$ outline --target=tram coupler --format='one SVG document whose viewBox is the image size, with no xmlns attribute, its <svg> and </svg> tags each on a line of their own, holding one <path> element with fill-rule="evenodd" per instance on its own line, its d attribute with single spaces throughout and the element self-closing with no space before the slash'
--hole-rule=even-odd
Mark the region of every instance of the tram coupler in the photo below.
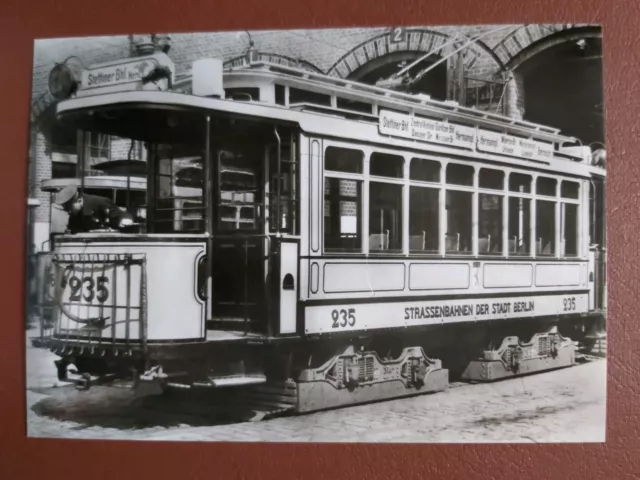
<svg viewBox="0 0 640 480">
<path fill-rule="evenodd" d="M 499 349 L 484 351 L 482 358 L 470 362 L 462 375 L 462 380 L 481 382 L 486 382 L 544 371 L 568 367 L 575 364 L 576 347 L 575 342 L 568 338 L 562 337 L 554 326 L 548 332 L 535 334 L 528 343 L 521 342 L 517 336 L 504 337 Z"/>
</svg>

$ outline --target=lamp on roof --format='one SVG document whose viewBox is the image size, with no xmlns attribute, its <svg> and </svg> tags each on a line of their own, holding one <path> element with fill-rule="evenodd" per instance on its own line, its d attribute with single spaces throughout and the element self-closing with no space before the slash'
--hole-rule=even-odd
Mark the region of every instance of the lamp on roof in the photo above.
<svg viewBox="0 0 640 480">
<path fill-rule="evenodd" d="M 259 60 L 259 54 L 256 48 L 255 47 L 255 43 L 252 38 L 249 32 L 248 31 L 246 32 L 249 38 L 249 46 L 247 49 L 245 53 L 245 57 L 247 61 L 248 64 L 255 62 Z"/>
<path fill-rule="evenodd" d="M 82 65 L 80 61 L 77 57 L 69 57 L 62 62 L 55 65 L 50 72 L 48 82 L 48 88 L 51 95 L 57 100 L 67 99 L 76 93 L 79 86 L 79 80 L 78 75 L 74 70 L 82 69 Z M 71 61 L 72 59 L 75 60 L 76 66 Z"/>
</svg>

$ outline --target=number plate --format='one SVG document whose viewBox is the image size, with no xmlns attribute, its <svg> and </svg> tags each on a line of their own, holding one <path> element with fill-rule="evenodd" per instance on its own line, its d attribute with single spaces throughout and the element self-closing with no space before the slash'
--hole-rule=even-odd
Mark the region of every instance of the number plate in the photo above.
<svg viewBox="0 0 640 480">
<path fill-rule="evenodd" d="M 110 299 L 110 273 L 114 269 L 92 268 L 74 268 L 70 265 L 64 268 L 60 282 L 63 292 L 62 302 L 72 304 L 80 304 L 99 305 L 107 303 Z"/>
</svg>

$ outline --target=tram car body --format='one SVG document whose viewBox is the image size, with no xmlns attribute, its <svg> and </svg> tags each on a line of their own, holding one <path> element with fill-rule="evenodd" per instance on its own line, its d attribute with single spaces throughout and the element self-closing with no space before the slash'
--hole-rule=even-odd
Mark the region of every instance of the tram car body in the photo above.
<svg viewBox="0 0 640 480">
<path fill-rule="evenodd" d="M 85 386 L 108 378 L 131 377 L 138 388 L 211 388 L 259 392 L 263 401 L 301 412 L 446 389 L 451 374 L 474 380 L 489 380 L 573 365 L 577 340 L 587 345 L 603 333 L 606 304 L 604 272 L 604 170 L 588 149 L 554 129 L 416 95 L 406 94 L 259 61 L 224 70 L 219 59 L 194 61 L 192 76 L 176 82 L 172 62 L 162 54 L 87 68 L 75 96 L 57 103 L 57 122 L 70 128 L 140 142 L 147 160 L 146 217 L 137 233 L 99 232 L 57 236 L 54 247 L 56 324 L 47 345 L 61 357 L 56 363 L 59 376 Z M 139 75 L 118 80 L 116 69 L 135 71 L 144 62 L 161 67 L 166 76 L 150 82 Z M 191 178 L 181 185 L 175 169 L 190 167 Z"/>
</svg>

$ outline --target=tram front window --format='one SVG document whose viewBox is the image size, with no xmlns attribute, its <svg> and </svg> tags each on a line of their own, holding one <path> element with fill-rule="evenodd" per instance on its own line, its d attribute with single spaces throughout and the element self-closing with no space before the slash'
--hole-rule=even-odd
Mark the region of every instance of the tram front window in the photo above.
<svg viewBox="0 0 640 480">
<path fill-rule="evenodd" d="M 156 174 L 150 181 L 154 182 L 155 206 L 151 221 L 154 233 L 200 233 L 204 231 L 204 205 L 203 192 L 204 182 L 202 153 L 196 147 L 186 148 L 181 146 L 163 144 L 154 146 L 154 155 Z"/>
</svg>

